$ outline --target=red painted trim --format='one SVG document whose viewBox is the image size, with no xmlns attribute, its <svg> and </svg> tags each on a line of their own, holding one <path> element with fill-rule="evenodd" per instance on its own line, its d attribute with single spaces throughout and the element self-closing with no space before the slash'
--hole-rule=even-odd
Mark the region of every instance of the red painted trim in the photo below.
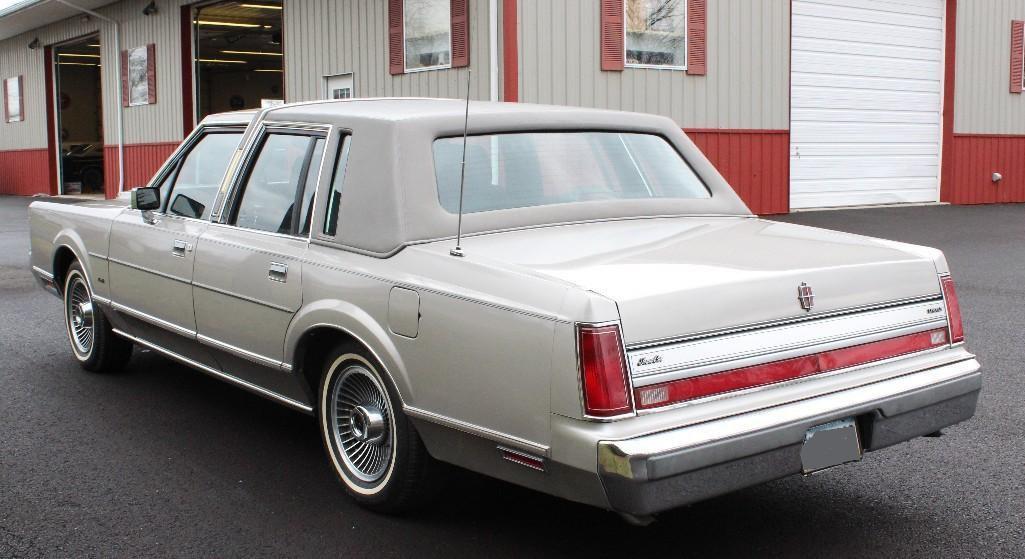
<svg viewBox="0 0 1025 559">
<path fill-rule="evenodd" d="M 1002 134 L 980 133 L 958 133 L 954 132 L 954 138 L 1014 138 L 1025 139 L 1025 134 Z"/>
<path fill-rule="evenodd" d="M 160 142 L 156 143 L 134 144 L 125 146 L 125 191 L 148 184 L 151 178 L 178 146 L 180 142 Z M 107 176 L 116 176 L 118 145 L 104 145 L 104 164 Z M 116 197 L 118 193 L 108 189 L 107 197 Z"/>
<path fill-rule="evenodd" d="M 955 78 L 956 62 L 955 58 L 956 34 L 957 0 L 947 0 L 946 4 L 945 31 L 945 54 L 944 69 L 942 129 L 942 150 L 940 180 L 940 201 L 950 202 L 953 188 L 952 179 L 953 170 L 955 91 Z"/>
<path fill-rule="evenodd" d="M 604 71 L 623 71 L 625 64 L 625 17 L 623 0 L 600 0 L 600 68 Z"/>
<path fill-rule="evenodd" d="M 741 134 L 789 134 L 790 131 L 786 129 L 731 129 L 709 128 L 684 128 L 684 131 L 689 134 L 694 133 L 718 133 Z"/>
<path fill-rule="evenodd" d="M 52 166 L 47 163 L 51 161 L 49 148 L 32 148 L 0 151 L 0 194 L 9 195 L 19 195 L 50 194 L 50 174 Z"/>
<path fill-rule="evenodd" d="M 182 115 L 183 131 L 183 138 L 189 135 L 195 125 L 193 79 L 194 70 L 192 60 L 193 56 L 192 47 L 192 5 L 181 6 L 180 14 L 181 64 L 183 111 Z"/>
<path fill-rule="evenodd" d="M 517 0 L 503 0 L 503 36 L 503 100 L 507 102 L 518 102 L 519 79 L 518 52 L 518 11 Z"/>
<path fill-rule="evenodd" d="M 686 29 L 687 37 L 687 67 L 686 74 L 691 75 L 705 75 L 707 62 L 707 42 L 706 37 L 707 21 L 707 9 L 706 0 L 688 0 Z"/>
<path fill-rule="evenodd" d="M 54 73 L 53 46 L 46 46 L 44 50 L 44 76 L 47 130 L 47 146 L 48 158 L 46 166 L 49 177 L 49 191 L 51 195 L 59 195 L 57 162 L 58 156 L 56 134 L 56 119 L 54 94 L 55 88 L 53 71 Z"/>
<path fill-rule="evenodd" d="M 950 148 L 945 147 L 945 161 L 950 157 L 946 168 L 949 184 L 945 200 L 955 204 L 973 204 L 1025 202 L 1025 156 L 1025 135 L 1018 136 L 991 134 L 956 134 L 952 139 Z M 993 183 L 992 173 L 1002 174 L 1002 180 Z"/>
<path fill-rule="evenodd" d="M 757 214 L 780 214 L 789 212 L 789 130 L 715 129 L 685 129 L 687 134 L 709 159 L 752 211 Z"/>
</svg>

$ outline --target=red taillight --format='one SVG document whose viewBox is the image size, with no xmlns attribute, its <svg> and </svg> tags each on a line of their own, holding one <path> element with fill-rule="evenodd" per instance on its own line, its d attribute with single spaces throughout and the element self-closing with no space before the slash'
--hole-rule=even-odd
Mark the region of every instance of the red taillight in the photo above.
<svg viewBox="0 0 1025 559">
<path fill-rule="evenodd" d="M 578 329 L 578 341 L 579 363 L 583 388 L 584 411 L 587 415 L 595 417 L 610 417 L 624 414 L 632 411 L 620 331 L 618 326 L 592 326 L 580 325 Z"/>
<path fill-rule="evenodd" d="M 942 276 L 941 281 L 944 297 L 946 304 L 948 321 L 950 330 L 951 343 L 958 343 L 964 341 L 964 334 L 962 318 L 953 280 L 951 276 Z"/>
<path fill-rule="evenodd" d="M 948 344 L 946 329 L 937 329 L 789 359 L 642 387 L 635 390 L 638 409 L 658 407 L 717 394 L 761 386 L 869 363 Z"/>
</svg>

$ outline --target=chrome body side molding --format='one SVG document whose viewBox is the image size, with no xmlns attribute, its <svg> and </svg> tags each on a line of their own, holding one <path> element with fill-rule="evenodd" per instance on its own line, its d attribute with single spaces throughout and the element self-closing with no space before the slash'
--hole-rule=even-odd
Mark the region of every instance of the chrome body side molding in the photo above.
<svg viewBox="0 0 1025 559">
<path fill-rule="evenodd" d="M 234 298 L 263 306 L 284 312 L 293 312 L 286 307 L 276 305 L 230 291 L 222 289 L 202 283 L 196 282 L 192 282 L 193 287 L 203 289 L 228 296 Z"/>
<path fill-rule="evenodd" d="M 109 303 L 114 310 L 125 314 L 191 339 L 196 339 L 197 333 L 194 331 L 177 325 L 149 314 L 114 301 Z"/>
<path fill-rule="evenodd" d="M 284 363 L 264 356 L 215 339 L 198 333 L 196 339 L 201 343 L 264 366 L 283 370 Z"/>
<path fill-rule="evenodd" d="M 628 351 L 628 360 L 635 386 L 644 386 L 796 357 L 934 329 L 946 328 L 946 309 L 941 298 L 921 302 L 770 327 Z"/>
<path fill-rule="evenodd" d="M 503 445 L 509 446 L 516 450 L 525 451 L 544 457 L 550 457 L 550 451 L 548 446 L 493 430 L 422 409 L 410 406 L 404 406 L 404 412 L 413 418 L 433 423 L 487 439 Z"/>
<path fill-rule="evenodd" d="M 187 284 L 193 283 L 188 279 L 165 273 L 149 268 L 130 263 L 116 258 L 108 258 L 109 262 L 144 272 L 175 281 Z"/>
<path fill-rule="evenodd" d="M 312 415 L 313 407 L 300 402 L 241 379 L 232 375 L 192 360 L 179 354 L 147 341 L 114 328 L 115 333 L 140 345 L 148 348 L 200 371 L 237 385 L 256 394 L 260 395 Z"/>
</svg>

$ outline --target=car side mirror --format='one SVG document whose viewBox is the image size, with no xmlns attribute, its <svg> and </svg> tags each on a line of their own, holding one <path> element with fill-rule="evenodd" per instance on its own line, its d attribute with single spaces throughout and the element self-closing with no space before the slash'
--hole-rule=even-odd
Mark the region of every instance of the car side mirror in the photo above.
<svg viewBox="0 0 1025 559">
<path fill-rule="evenodd" d="M 159 187 L 141 187 L 131 191 L 131 208 L 144 211 L 150 211 L 159 209 L 160 203 Z"/>
</svg>

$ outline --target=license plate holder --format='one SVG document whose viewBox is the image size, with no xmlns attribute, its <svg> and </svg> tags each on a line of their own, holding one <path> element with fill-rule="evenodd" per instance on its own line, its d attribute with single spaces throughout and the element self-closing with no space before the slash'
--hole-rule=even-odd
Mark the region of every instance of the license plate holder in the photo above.
<svg viewBox="0 0 1025 559">
<path fill-rule="evenodd" d="M 851 462 L 859 461 L 862 457 L 863 452 L 857 425 L 853 417 L 850 417 L 811 427 L 806 433 L 801 453 L 802 471 L 806 475 Z"/>
</svg>

